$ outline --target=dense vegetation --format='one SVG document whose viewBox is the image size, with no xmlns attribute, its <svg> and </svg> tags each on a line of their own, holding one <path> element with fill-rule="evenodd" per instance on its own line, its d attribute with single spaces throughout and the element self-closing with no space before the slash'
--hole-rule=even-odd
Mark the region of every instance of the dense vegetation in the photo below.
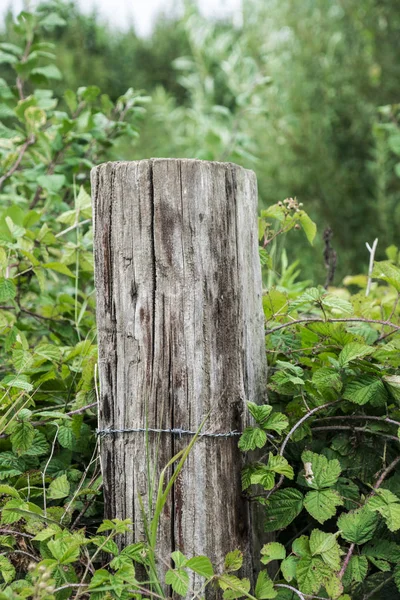
<svg viewBox="0 0 400 600">
<path fill-rule="evenodd" d="M 16 24 L 8 23 L 7 41 L 0 44 L 4 78 L 0 79 L 0 325 L 1 329 L 0 430 L 0 571 L 2 578 L 0 599 L 132 598 L 164 596 L 155 568 L 157 553 L 154 538 L 119 550 L 113 538 L 131 526 L 130 522 L 102 521 L 101 479 L 96 442 L 97 365 L 89 176 L 90 167 L 111 157 L 133 158 L 148 155 L 181 155 L 239 162 L 257 169 L 263 204 L 259 230 L 265 287 L 266 347 L 270 368 L 268 406 L 248 405 L 255 424 L 244 432 L 238 443 L 250 460 L 243 474 L 243 488 L 251 500 L 266 505 L 265 530 L 276 532 L 276 541 L 264 546 L 260 562 L 274 568 L 261 571 L 254 589 L 237 575 L 242 558 L 234 548 L 226 558 L 224 571 L 216 572 L 207 557 L 185 557 L 176 551 L 166 580 L 177 594 L 186 595 L 190 569 L 221 589 L 225 598 L 269 599 L 320 598 L 363 600 L 399 597 L 400 582 L 399 375 L 400 252 L 393 244 L 397 215 L 400 137 L 394 82 L 398 67 L 391 44 L 398 32 L 399 16 L 391 3 L 333 3 L 330 11 L 308 0 L 292 12 L 293 4 L 279 2 L 267 16 L 261 3 L 249 3 L 243 31 L 203 21 L 193 9 L 177 26 L 159 27 L 151 40 L 144 42 L 129 34 L 110 42 L 105 28 L 60 5 L 58 12 L 21 13 Z M 284 198 L 297 191 L 324 226 L 331 224 L 342 265 L 358 267 L 339 287 L 333 287 L 336 258 L 326 234 L 326 277 L 321 251 L 304 245 L 316 242 L 316 227 L 297 199 Z M 118 75 L 140 48 L 159 65 L 165 61 L 165 81 L 138 68 L 152 95 L 118 87 L 130 74 Z M 299 279 L 304 264 L 289 261 L 283 243 L 286 236 L 306 256 L 322 257 L 318 277 L 329 289 Z M 367 274 L 368 253 L 359 261 L 364 242 L 379 232 L 383 256 Z M 74 27 L 79 26 L 84 40 L 92 39 L 86 67 L 73 54 Z M 101 60 L 91 62 L 90 50 L 106 57 L 107 77 Z M 254 463 L 251 452 L 265 447 L 265 455 Z M 135 568 L 145 569 L 147 580 L 138 582 Z M 350 229 L 368 214 L 361 232 Z M 174 478 L 184 466 L 185 454 L 175 467 Z M 114 91 L 107 95 L 96 85 L 100 82 Z M 162 492 L 154 501 L 158 508 L 166 500 Z M 160 38 L 168 51 L 154 51 Z M 69 89 L 65 88 L 61 74 L 65 67 Z"/>
</svg>

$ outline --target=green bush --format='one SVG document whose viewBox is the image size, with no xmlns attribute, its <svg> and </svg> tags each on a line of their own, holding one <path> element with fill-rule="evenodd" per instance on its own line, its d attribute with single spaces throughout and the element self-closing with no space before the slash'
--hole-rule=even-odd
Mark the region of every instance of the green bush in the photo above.
<svg viewBox="0 0 400 600">
<path fill-rule="evenodd" d="M 16 42 L 0 44 L 0 61 L 15 72 L 14 86 L 0 79 L 0 165 L 0 324 L 2 336 L 0 394 L 0 485 L 1 507 L 0 538 L 1 599 L 131 598 L 166 596 L 157 574 L 156 535 L 163 504 L 196 439 L 168 464 L 175 464 L 174 476 L 168 482 L 161 478 L 148 540 L 119 549 L 114 539 L 132 527 L 131 521 L 102 520 L 101 476 L 96 443 L 97 365 L 92 248 L 91 209 L 88 182 L 89 169 L 115 152 L 116 142 L 134 143 L 148 98 L 131 90 L 113 102 L 94 85 L 66 91 L 62 100 L 54 96 L 52 83 L 62 77 L 54 62 L 53 47 L 44 37 L 64 21 L 57 13 L 21 13 L 15 27 Z M 312 244 L 317 228 L 299 203 L 291 198 L 262 210 L 259 222 L 260 252 L 267 286 L 263 299 L 267 331 L 266 346 L 270 368 L 268 405 L 248 404 L 254 423 L 243 432 L 238 445 L 250 458 L 242 476 L 244 494 L 265 507 L 265 530 L 276 533 L 276 540 L 261 548 L 261 565 L 270 565 L 259 573 L 254 589 L 238 572 L 243 562 L 239 550 L 228 553 L 223 570 L 217 571 L 206 556 L 186 557 L 177 550 L 165 581 L 177 595 L 188 595 L 190 570 L 202 578 L 201 590 L 189 590 L 195 599 L 209 585 L 217 585 L 226 600 L 243 597 L 253 600 L 307 598 L 314 597 L 349 600 L 396 598 L 400 587 L 400 490 L 398 445 L 400 422 L 399 334 L 400 254 L 395 246 L 388 247 L 385 261 L 376 262 L 371 274 L 347 277 L 342 288 L 311 287 L 298 279 L 298 265 L 289 265 L 278 240 L 300 228 Z M 195 149 L 201 128 L 210 126 L 202 148 L 205 158 L 226 157 L 250 160 L 252 140 L 245 130 L 253 115 L 262 118 L 256 64 L 237 53 L 225 66 L 218 90 L 204 87 L 196 61 L 180 62 L 194 109 L 170 115 L 182 142 Z M 384 110 L 377 133 L 389 148 L 395 176 L 398 130 L 391 108 Z M 234 78 L 235 68 L 255 79 L 252 94 L 240 89 L 241 81 Z M 212 31 L 200 30 L 212 58 L 219 46 Z M 231 110 L 217 110 L 221 89 Z M 228 32 L 222 40 L 231 48 L 235 36 Z M 193 16 L 191 35 L 195 35 L 198 22 Z M 271 268 L 281 263 L 281 273 Z"/>
</svg>

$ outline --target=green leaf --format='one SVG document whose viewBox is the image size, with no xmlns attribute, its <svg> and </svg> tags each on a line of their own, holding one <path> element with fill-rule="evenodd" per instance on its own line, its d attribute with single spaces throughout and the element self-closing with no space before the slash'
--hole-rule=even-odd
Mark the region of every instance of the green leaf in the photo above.
<svg viewBox="0 0 400 600">
<path fill-rule="evenodd" d="M 371 375 L 364 375 L 360 377 L 348 382 L 343 393 L 343 398 L 355 403 L 359 405 L 363 405 L 369 402 L 374 406 L 380 406 L 384 405 L 387 399 L 387 392 L 381 379 Z"/>
<path fill-rule="evenodd" d="M 309 242 L 312 246 L 317 230 L 316 225 L 304 211 L 301 211 L 298 218 L 300 223 Z"/>
<path fill-rule="evenodd" d="M 295 555 L 301 557 L 308 556 L 312 556 L 310 546 L 309 539 L 307 536 L 303 535 L 295 539 L 292 545 L 292 550 Z"/>
<path fill-rule="evenodd" d="M 16 287 L 14 283 L 9 279 L 2 277 L 0 279 L 0 303 L 4 303 L 15 298 L 16 294 Z"/>
<path fill-rule="evenodd" d="M 400 565 L 396 565 L 394 569 L 394 580 L 397 588 L 400 592 Z"/>
<path fill-rule="evenodd" d="M 57 478 L 51 482 L 47 492 L 50 499 L 59 499 L 67 497 L 69 494 L 70 489 L 70 485 L 66 475 L 64 474 Z"/>
<path fill-rule="evenodd" d="M 400 290 L 400 269 L 394 265 L 389 261 L 383 261 L 381 262 L 375 262 L 373 272 L 373 277 L 385 281 L 391 285 L 399 292 Z"/>
<path fill-rule="evenodd" d="M 312 377 L 312 381 L 316 388 L 324 395 L 327 393 L 335 392 L 338 393 L 342 390 L 342 381 L 338 372 L 333 369 L 329 367 L 322 367 L 315 371 Z"/>
<path fill-rule="evenodd" d="M 171 557 L 174 562 L 175 566 L 176 567 L 181 568 L 179 567 L 185 566 L 188 559 L 179 551 L 176 551 L 172 552 Z"/>
<path fill-rule="evenodd" d="M 306 594 L 317 594 L 324 580 L 331 575 L 331 571 L 319 557 L 303 556 L 298 562 L 296 568 L 296 577 L 300 591 Z"/>
<path fill-rule="evenodd" d="M 322 559 L 332 570 L 336 571 L 340 569 L 340 563 L 341 551 L 335 535 L 323 532 L 315 528 L 311 533 L 309 541 L 310 547 L 310 551 L 313 556 L 319 555 Z"/>
<path fill-rule="evenodd" d="M 255 589 L 255 597 L 259 600 L 266 600 L 275 598 L 277 595 L 277 591 L 275 591 L 273 581 L 269 577 L 267 571 L 260 571 L 256 582 Z"/>
<path fill-rule="evenodd" d="M 341 469 L 339 461 L 337 459 L 329 460 L 323 455 L 316 454 L 310 451 L 304 451 L 302 454 L 302 460 L 305 472 L 304 477 L 308 485 L 313 488 L 320 490 L 335 485 L 341 473 Z"/>
<path fill-rule="evenodd" d="M 262 448 L 265 444 L 267 440 L 267 435 L 263 430 L 259 428 L 247 427 L 243 432 L 239 440 L 238 445 L 239 449 L 245 452 L 250 450 L 254 450 L 257 448 Z"/>
<path fill-rule="evenodd" d="M 14 425 L 12 433 L 10 438 L 12 445 L 13 450 L 17 455 L 21 455 L 29 450 L 33 442 L 35 434 L 35 430 L 31 423 L 26 421 L 22 421 Z"/>
<path fill-rule="evenodd" d="M 63 186 L 65 185 L 66 179 L 64 175 L 52 174 L 54 175 L 42 175 L 37 177 L 37 181 L 38 185 L 52 193 L 56 193 L 60 191 Z"/>
<path fill-rule="evenodd" d="M 272 406 L 268 405 L 257 405 L 252 402 L 248 402 L 247 405 L 250 413 L 258 424 L 262 427 L 264 423 L 268 418 L 272 410 Z"/>
<path fill-rule="evenodd" d="M 12 498 L 20 499 L 20 495 L 18 491 L 14 488 L 11 486 L 4 484 L 0 484 L 0 495 L 6 495 L 14 497 Z"/>
<path fill-rule="evenodd" d="M 311 516 L 317 520 L 321 524 L 335 515 L 337 507 L 343 505 L 343 502 L 339 494 L 335 490 L 329 489 L 325 489 L 323 490 L 314 490 L 307 493 L 304 499 L 304 506 Z"/>
<path fill-rule="evenodd" d="M 50 262 L 48 263 L 44 263 L 42 266 L 47 269 L 53 270 L 62 274 L 66 275 L 70 277 L 75 278 L 75 276 L 72 272 L 65 264 L 57 262 Z"/>
<path fill-rule="evenodd" d="M 205 556 L 198 556 L 190 559 L 186 562 L 186 567 L 191 569 L 199 575 L 204 577 L 209 578 L 213 577 L 214 573 L 213 568 L 211 562 L 209 558 Z"/>
<path fill-rule="evenodd" d="M 370 346 L 356 342 L 350 342 L 344 346 L 338 357 L 339 363 L 342 368 L 349 364 L 352 361 L 357 359 L 362 358 L 374 352 L 374 348 Z"/>
<path fill-rule="evenodd" d="M 285 580 L 289 583 L 296 577 L 296 567 L 299 559 L 295 555 L 291 555 L 284 559 L 281 564 L 280 567 L 283 576 Z"/>
<path fill-rule="evenodd" d="M 166 584 L 171 585 L 174 592 L 182 596 L 186 596 L 189 586 L 189 576 L 187 572 L 183 569 L 177 569 L 175 570 L 168 570 L 165 575 L 165 580 Z"/>
<path fill-rule="evenodd" d="M 288 428 L 289 422 L 287 417 L 283 414 L 279 412 L 273 412 L 270 416 L 262 426 L 266 430 L 271 430 L 275 431 L 280 435 L 284 430 Z"/>
<path fill-rule="evenodd" d="M 243 553 L 239 550 L 235 550 L 228 553 L 225 558 L 224 565 L 224 570 L 228 572 L 236 571 L 240 569 L 243 563 Z"/>
<path fill-rule="evenodd" d="M 20 509 L 26 506 L 26 503 L 21 499 L 12 499 L 5 504 L 2 509 L 1 522 L 5 524 L 12 524 L 20 520 L 22 518 L 21 514 L 15 509 Z"/>
<path fill-rule="evenodd" d="M 266 514 L 265 531 L 275 531 L 287 527 L 297 516 L 301 511 L 303 507 L 303 495 L 296 488 L 285 488 L 274 493 L 268 500 L 266 504 Z"/>
<path fill-rule="evenodd" d="M 14 64 L 18 62 L 18 59 L 12 54 L 1 51 L 0 52 L 0 64 Z"/>
<path fill-rule="evenodd" d="M 322 302 L 323 306 L 337 313 L 343 314 L 350 315 L 354 313 L 354 309 L 352 304 L 348 301 L 333 294 L 327 294 L 323 297 Z"/>
<path fill-rule="evenodd" d="M 331 574 L 331 576 L 324 582 L 324 586 L 328 594 L 328 596 L 334 600 L 338 598 L 342 595 L 343 591 L 343 585 L 340 578 L 337 574 Z"/>
<path fill-rule="evenodd" d="M 363 544 L 372 539 L 374 535 L 378 522 L 376 515 L 365 507 L 341 515 L 338 520 L 338 526 L 342 538 L 352 543 Z"/>
<path fill-rule="evenodd" d="M 389 530 L 394 532 L 400 529 L 400 499 L 388 489 L 378 489 L 372 497 L 367 502 L 366 506 L 369 510 L 378 512 L 383 518 Z"/>
<path fill-rule="evenodd" d="M 9 559 L 5 556 L 4 555 L 0 555 L 0 572 L 6 584 L 7 584 L 14 580 L 16 573 L 15 569 L 13 565 Z"/>
<path fill-rule="evenodd" d="M 23 375 L 17 376 L 12 375 L 8 375 L 2 379 L 0 383 L 4 386 L 11 388 L 15 388 L 24 390 L 28 392 L 33 391 L 33 385 L 27 381 L 27 377 Z"/>
<path fill-rule="evenodd" d="M 262 556 L 261 561 L 265 565 L 274 560 L 281 560 L 285 559 L 286 555 L 286 551 L 284 546 L 277 542 L 271 542 L 264 545 L 260 552 Z"/>
<path fill-rule="evenodd" d="M 361 556 L 353 555 L 350 560 L 347 568 L 345 574 L 347 579 L 351 582 L 353 581 L 359 583 L 363 582 L 366 577 L 368 569 L 368 561 L 365 556 Z"/>
<path fill-rule="evenodd" d="M 44 18 L 40 20 L 40 25 L 44 28 L 49 31 L 53 31 L 56 27 L 62 27 L 66 25 L 66 21 L 62 18 L 56 13 L 48 13 Z"/>
<path fill-rule="evenodd" d="M 41 67 L 37 67 L 31 70 L 31 75 L 44 77 L 48 79 L 62 80 L 62 75 L 60 71 L 56 65 L 52 64 Z"/>
<path fill-rule="evenodd" d="M 269 470 L 274 472 L 285 476 L 290 479 L 293 479 L 294 475 L 293 469 L 286 459 L 282 456 L 269 453 L 269 458 L 267 466 Z"/>
<path fill-rule="evenodd" d="M 73 450 L 76 444 L 76 439 L 70 427 L 64 425 L 60 425 L 58 432 L 58 440 L 61 446 L 70 450 Z"/>
<path fill-rule="evenodd" d="M 222 574 L 218 579 L 218 583 L 220 587 L 224 590 L 223 598 L 226 600 L 232 600 L 236 598 L 240 598 L 247 595 L 250 589 L 250 581 L 245 578 L 240 580 L 237 576 L 226 574 Z"/>
</svg>

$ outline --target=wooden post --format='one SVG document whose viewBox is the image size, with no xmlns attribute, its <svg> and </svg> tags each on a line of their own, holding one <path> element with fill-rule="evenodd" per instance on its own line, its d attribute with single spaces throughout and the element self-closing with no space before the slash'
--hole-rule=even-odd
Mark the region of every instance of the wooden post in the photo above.
<svg viewBox="0 0 400 600">
<path fill-rule="evenodd" d="M 107 518 L 132 518 L 135 525 L 135 540 L 145 538 L 140 500 L 149 511 L 149 491 L 157 482 L 157 476 L 172 456 L 189 443 L 190 435 L 155 432 L 151 429 L 179 429 L 195 432 L 205 415 L 211 413 L 202 432 L 225 433 L 243 430 L 247 423 L 246 401 L 265 402 L 266 368 L 257 228 L 257 191 L 255 174 L 234 164 L 181 159 L 153 159 L 133 162 L 107 163 L 94 168 L 92 173 L 95 231 L 95 263 L 99 352 L 100 398 L 99 429 L 150 429 L 146 435 L 144 431 L 112 433 L 101 438 L 101 453 Z M 252 577 L 253 524 L 249 504 L 241 496 L 241 468 L 244 460 L 237 447 L 238 436 L 226 437 L 202 437 L 195 444 L 171 494 L 162 516 L 158 547 L 161 574 L 166 570 L 172 551 L 179 550 L 189 557 L 201 554 L 207 555 L 218 568 L 227 552 L 237 548 L 244 552 L 245 562 L 242 574 Z M 156 481 L 151 472 L 155 464 Z"/>
</svg>

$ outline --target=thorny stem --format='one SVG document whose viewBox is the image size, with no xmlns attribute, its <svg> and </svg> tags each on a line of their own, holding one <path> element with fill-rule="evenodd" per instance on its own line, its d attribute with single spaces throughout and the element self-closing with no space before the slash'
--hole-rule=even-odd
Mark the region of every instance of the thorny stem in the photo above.
<svg viewBox="0 0 400 600">
<path fill-rule="evenodd" d="M 355 431 L 380 436 L 398 443 L 400 442 L 399 438 L 395 436 L 383 433 L 379 431 L 370 430 L 363 427 L 358 427 L 347 425 L 349 426 L 339 425 L 333 425 L 331 426 L 324 426 L 312 427 L 312 431 L 326 431 L 331 430 L 338 431 L 336 430 L 349 431 Z"/>
<path fill-rule="evenodd" d="M 306 598 L 307 597 L 300 592 L 300 591 L 293 587 L 289 585 L 285 584 L 275 584 L 275 587 L 279 588 L 283 588 L 291 590 L 294 593 L 302 600 L 305 600 Z"/>
<path fill-rule="evenodd" d="M 331 421 L 332 420 L 338 420 L 342 421 L 343 419 L 348 420 L 364 420 L 379 421 L 392 424 L 400 428 L 400 422 L 392 419 L 388 417 L 384 417 L 368 415 L 345 415 L 341 416 L 321 417 L 314 421 L 314 423 L 327 420 Z"/>
</svg>

